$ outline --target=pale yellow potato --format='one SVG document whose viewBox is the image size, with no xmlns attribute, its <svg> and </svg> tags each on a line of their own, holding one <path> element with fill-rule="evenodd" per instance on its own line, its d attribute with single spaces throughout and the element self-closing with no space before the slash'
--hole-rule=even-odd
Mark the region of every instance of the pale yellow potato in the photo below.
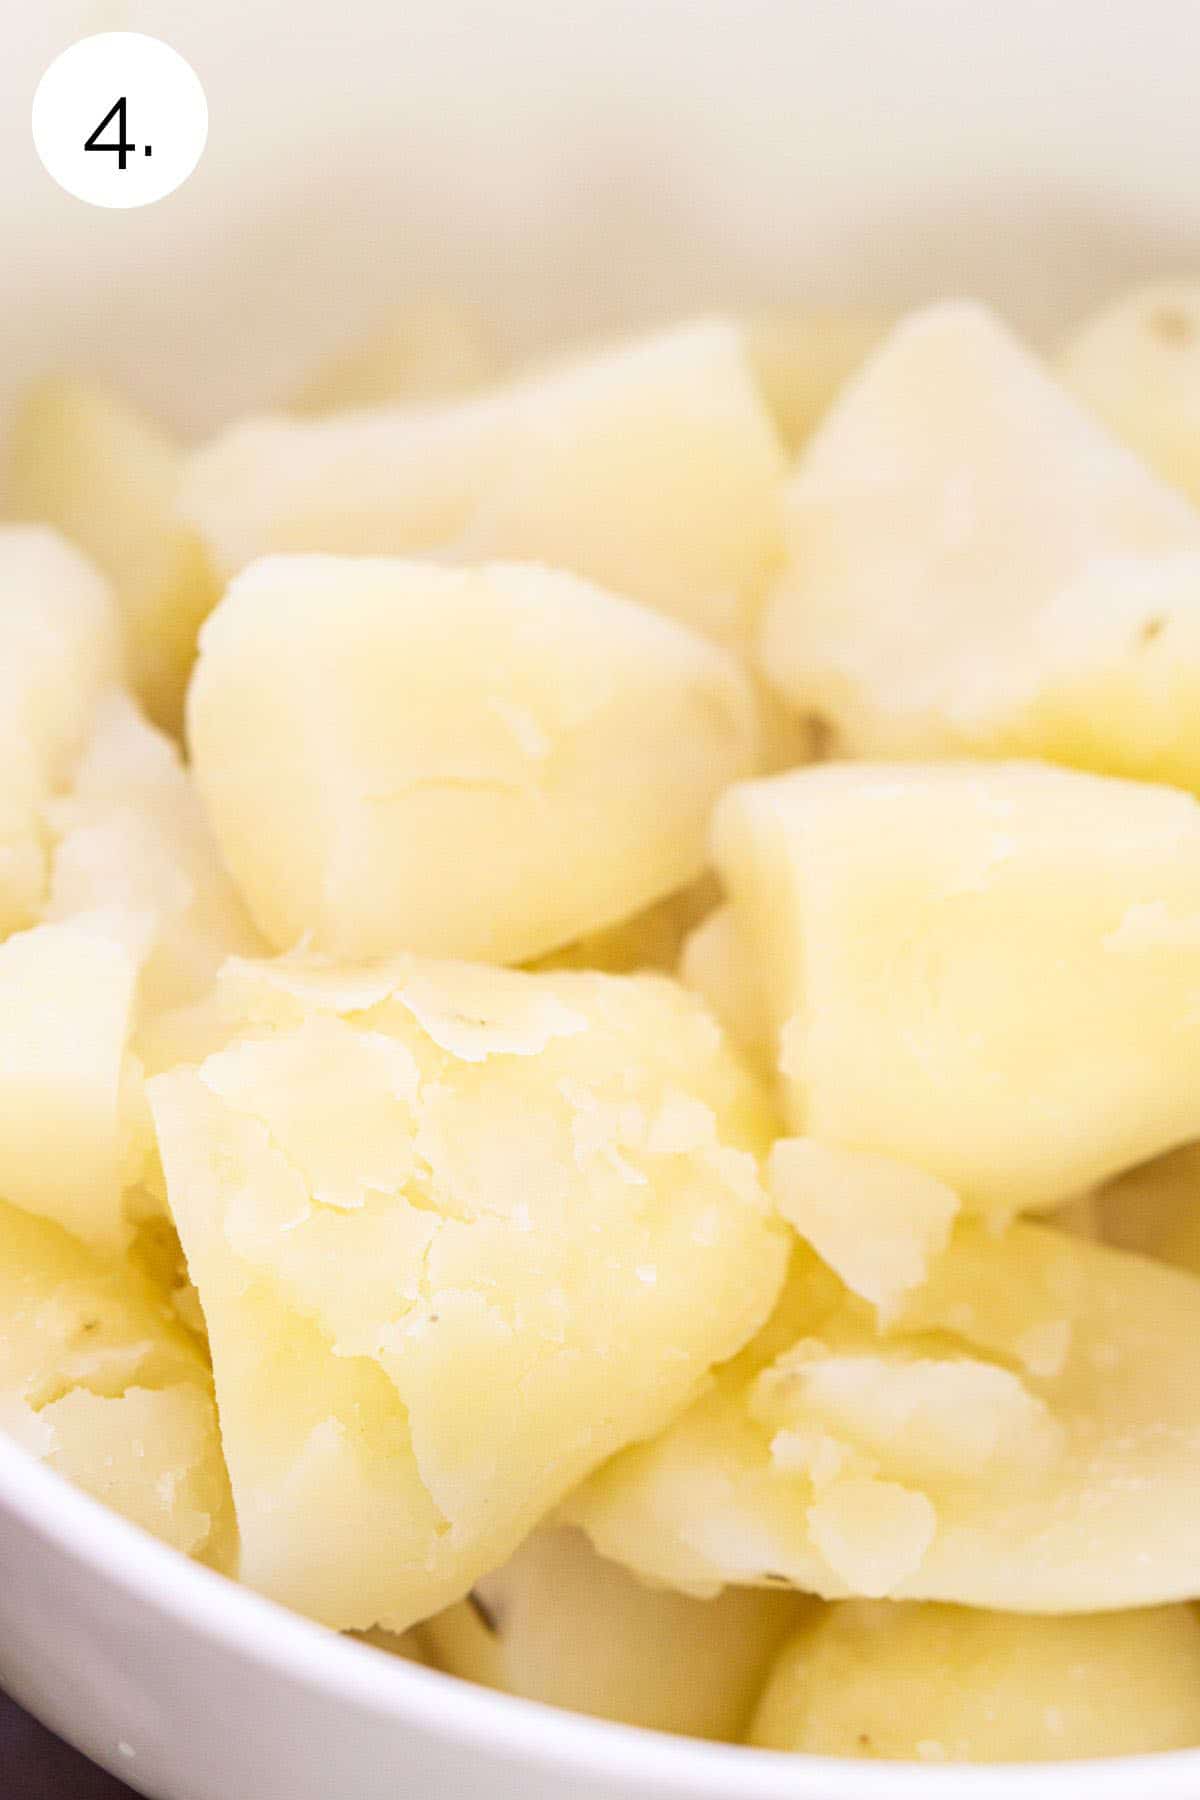
<svg viewBox="0 0 1200 1800">
<path fill-rule="evenodd" d="M 212 1399 L 211 1379 L 200 1345 L 176 1323 L 162 1293 L 129 1263 L 101 1261 L 54 1225 L 0 1203 L 0 1427 L 66 1478 L 177 1548 L 220 1564 L 231 1554 L 232 1518 Z"/>
<path fill-rule="evenodd" d="M 45 805 L 56 788 L 66 781 L 86 738 L 99 697 L 118 682 L 121 665 L 119 633 L 112 597 L 104 580 L 84 558 L 55 533 L 42 526 L 0 526 L 0 810 L 0 935 L 35 922 L 44 897 L 46 878 Z"/>
<path fill-rule="evenodd" d="M 140 1189 L 125 1195 L 126 1211 L 134 1223 L 127 1258 L 165 1299 L 174 1317 L 198 1342 L 207 1363 L 209 1359 L 206 1326 L 196 1290 L 190 1281 L 185 1257 L 174 1225 L 165 1212 L 165 1190 L 147 1199 Z"/>
<path fill-rule="evenodd" d="M 790 312 L 765 313 L 750 320 L 747 333 L 749 355 L 770 412 L 785 446 L 792 452 L 799 450 L 822 420 L 841 388 L 857 371 L 885 335 L 891 322 L 886 315 L 862 309 L 814 308 Z"/>
<path fill-rule="evenodd" d="M 139 963 L 137 1018 L 139 1032 L 166 1011 L 200 1002 L 211 991 L 217 970 L 228 955 L 258 955 L 264 948 L 221 861 L 198 799 L 175 745 L 145 720 L 127 696 L 115 694 L 102 702 L 70 790 L 50 811 L 54 839 L 47 918 L 65 920 L 96 912 Z"/>
<path fill-rule="evenodd" d="M 1092 1198 L 1101 1237 L 1112 1244 L 1162 1261 L 1200 1276 L 1200 1145 L 1190 1144 L 1133 1170 L 1096 1192 Z"/>
<path fill-rule="evenodd" d="M 122 626 L 127 670 L 138 696 L 156 722 L 177 732 L 199 624 L 217 597 L 217 586 L 195 533 L 176 517 L 175 505 L 182 465 L 181 447 L 122 396 L 87 380 L 55 377 L 33 384 L 19 408 L 10 434 L 9 507 L 17 517 L 53 525 L 81 549 L 112 582 Z"/>
<path fill-rule="evenodd" d="M 671 621 L 569 576 L 534 566 L 499 565 L 469 570 L 384 558 L 280 557 L 258 562 L 236 580 L 206 625 L 188 707 L 195 781 L 226 860 L 263 935 L 281 950 L 302 940 L 348 958 L 371 958 L 404 948 L 504 962 L 526 962 L 637 912 L 701 874 L 710 809 L 725 783 L 754 768 L 759 747 L 753 697 L 736 659 Z"/>
<path fill-rule="evenodd" d="M 17 931 L 0 945 L 0 1195 L 16 1206 L 56 1222 L 90 1243 L 115 1249 L 128 1238 L 122 1198 L 126 1147 L 123 1084 L 138 970 L 136 959 L 109 933 L 106 920 L 90 917 Z"/>
<path fill-rule="evenodd" d="M 814 1755 L 940 1763 L 1043 1761 L 1132 1755 L 1186 1748 L 1200 1743 L 1200 1619 L 1192 1607 L 1176 1606 L 1081 1617 L 1039 1618 L 942 1606 L 859 1603 L 830 1606 L 800 1627 L 780 1656 L 757 1711 L 748 1742 L 762 1748 Z"/>
<path fill-rule="evenodd" d="M 144 1063 L 157 1070 L 190 1053 L 198 1015 L 211 1010 L 215 974 L 227 956 L 260 954 L 264 949 L 222 864 L 175 744 L 145 720 L 127 694 L 104 696 L 68 792 L 47 807 L 51 876 L 43 926 L 0 945 L 0 988 L 12 994 L 0 1032 L 11 1040 L 0 1067 L 0 1119 L 8 1120 L 0 1145 L 0 1193 L 65 1225 L 91 1241 L 121 1243 L 146 1207 L 165 1204 L 153 1128 L 142 1089 Z M 227 1034 L 223 1023 L 207 1036 L 215 1044 Z"/>
<path fill-rule="evenodd" d="M 446 1672 L 524 1698 L 631 1725 L 730 1743 L 741 1740 L 777 1650 L 806 1609 L 796 1596 L 733 1589 L 709 1602 L 649 1587 L 618 1566 L 599 1557 L 579 1530 L 546 1526 L 535 1532 L 508 1563 L 477 1582 L 469 1598 L 429 1621 L 424 1630 L 436 1664 Z"/>
<path fill-rule="evenodd" d="M 961 1204 L 955 1191 L 918 1168 L 881 1156 L 831 1147 L 811 1138 L 786 1138 L 775 1142 L 768 1163 L 768 1189 L 782 1216 L 837 1274 L 849 1290 L 872 1304 L 885 1320 L 893 1316 L 902 1297 L 927 1281 L 931 1261 L 945 1249 Z"/>
<path fill-rule="evenodd" d="M 785 1581 L 822 1597 L 930 1599 L 1032 1612 L 1085 1612 L 1191 1599 L 1200 1588 L 1195 1496 L 1200 1478 L 1200 1406 L 1192 1364 L 1200 1316 L 1200 1279 L 1128 1254 L 1020 1221 L 998 1237 L 974 1221 L 959 1226 L 928 1281 L 882 1322 L 802 1248 L 777 1312 L 757 1343 L 721 1372 L 712 1390 L 654 1443 L 625 1451 L 571 1498 L 565 1514 L 587 1530 L 599 1552 L 651 1579 L 704 1595 L 727 1584 L 773 1586 Z"/>
<path fill-rule="evenodd" d="M 401 306 L 364 336 L 330 355 L 313 370 L 288 401 L 289 412 L 320 415 L 361 408 L 432 400 L 475 390 L 497 374 L 498 358 L 478 317 L 470 310 L 445 303 L 430 302 Z"/>
<path fill-rule="evenodd" d="M 757 391 L 739 328 L 718 321 L 689 325 L 543 373 L 451 406 L 383 410 L 314 422 L 269 418 L 241 422 L 198 453 L 186 477 L 181 505 L 225 577 L 268 552 L 410 554 L 433 551 L 469 563 L 499 558 L 543 561 L 623 593 L 723 641 L 744 641 L 781 550 L 782 449 Z"/>
<path fill-rule="evenodd" d="M 723 797 L 714 819 L 714 858 L 733 905 L 741 950 L 755 961 L 772 1013 L 792 1129 L 836 1145 L 895 1156 L 951 1185 L 969 1207 L 999 1215 L 1024 1207 L 1049 1207 L 1200 1131 L 1200 809 L 1191 795 L 1036 764 L 833 765 L 735 788 Z"/>
<path fill-rule="evenodd" d="M 686 1406 L 711 1365 L 733 1354 L 763 1322 L 781 1283 L 787 1242 L 760 1186 L 756 1161 L 774 1127 L 769 1108 L 699 1003 L 666 977 L 523 973 L 404 957 L 372 969 L 295 956 L 276 963 L 228 963 L 220 978 L 224 1003 L 243 1033 L 203 1063 L 149 1083 L 172 1209 L 210 1330 L 221 1422 L 241 1532 L 243 1579 L 262 1591 L 337 1628 L 401 1630 L 463 1596 L 477 1579 L 504 1561 L 548 1510 L 615 1449 L 658 1432 Z"/>
<path fill-rule="evenodd" d="M 769 1067 L 774 1061 L 775 1033 L 768 1004 L 763 989 L 767 975 L 745 941 L 733 905 L 725 904 L 713 909 L 688 935 L 682 947 L 679 964 L 680 980 L 703 997 L 734 1043 L 758 1063 Z"/>
<path fill-rule="evenodd" d="M 1062 348 L 1056 367 L 1065 386 L 1158 474 L 1196 502 L 1200 502 L 1200 282 L 1166 281 L 1138 288 L 1105 305 L 1078 326 Z"/>
<path fill-rule="evenodd" d="M 759 651 L 763 671 L 796 708 L 825 718 L 842 755 L 896 756 L 1032 754 L 1113 773 L 1200 787 L 1200 749 L 1193 723 L 1200 703 L 1200 514 L 1106 433 L 990 315 L 976 306 L 954 304 L 932 308 L 903 322 L 844 393 L 805 453 L 787 494 L 788 564 L 765 608 Z"/>
</svg>

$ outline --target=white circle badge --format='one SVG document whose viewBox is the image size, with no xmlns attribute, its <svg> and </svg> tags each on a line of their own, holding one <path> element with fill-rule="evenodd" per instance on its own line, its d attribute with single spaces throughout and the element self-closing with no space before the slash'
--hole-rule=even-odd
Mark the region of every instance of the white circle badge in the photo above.
<svg viewBox="0 0 1200 1800">
<path fill-rule="evenodd" d="M 151 204 L 176 190 L 194 170 L 204 149 L 208 130 L 208 108 L 202 84 L 189 63 L 161 39 L 135 32 L 106 32 L 83 38 L 58 56 L 44 73 L 33 100 L 32 127 L 36 151 L 49 174 L 65 191 L 94 206 L 125 209 Z"/>
</svg>

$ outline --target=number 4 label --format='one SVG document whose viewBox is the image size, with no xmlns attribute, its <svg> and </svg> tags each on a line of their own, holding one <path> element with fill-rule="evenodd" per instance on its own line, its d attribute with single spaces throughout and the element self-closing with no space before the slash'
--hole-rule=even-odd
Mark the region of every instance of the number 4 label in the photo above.
<svg viewBox="0 0 1200 1800">
<path fill-rule="evenodd" d="M 44 167 L 62 189 L 88 203 L 109 209 L 147 205 L 175 191 L 192 173 L 206 145 L 209 115 L 203 88 L 194 70 L 173 48 L 157 38 L 135 32 L 111 32 L 80 39 L 52 63 L 43 76 L 34 99 L 32 121 L 35 144 Z"/>
<path fill-rule="evenodd" d="M 128 157 L 137 147 L 126 140 L 127 122 L 127 96 L 122 96 L 109 110 L 84 143 L 85 151 L 99 151 L 116 153 L 118 157 L 118 167 L 121 172 L 126 169 Z M 117 123 L 117 141 L 105 143 L 100 136 L 115 119 Z M 151 154 L 151 147 L 146 145 L 146 154 Z"/>
</svg>

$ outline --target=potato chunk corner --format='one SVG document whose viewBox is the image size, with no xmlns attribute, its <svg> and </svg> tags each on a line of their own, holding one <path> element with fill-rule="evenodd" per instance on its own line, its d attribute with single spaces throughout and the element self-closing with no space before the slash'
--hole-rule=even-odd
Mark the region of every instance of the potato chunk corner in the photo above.
<svg viewBox="0 0 1200 1800">
<path fill-rule="evenodd" d="M 938 1763 L 1044 1761 L 1143 1754 L 1192 1746 L 1200 1742 L 1200 1619 L 1190 1607 L 1176 1606 L 1079 1617 L 1041 1618 L 944 1606 L 856 1603 L 832 1606 L 803 1623 L 779 1656 L 755 1717 L 748 1741 L 762 1748 L 818 1755 Z"/>
<path fill-rule="evenodd" d="M 1069 390 L 1166 481 L 1200 505 L 1200 284 L 1193 281 L 1167 281 L 1136 289 L 1107 304 L 1077 327 L 1058 356 L 1058 373 Z"/>
<path fill-rule="evenodd" d="M 775 1033 L 768 1005 L 760 989 L 760 969 L 740 927 L 732 904 L 720 904 L 693 928 L 682 945 L 678 973 L 684 984 L 703 997 L 733 1042 L 756 1062 L 768 1067 L 774 1062 Z"/>
<path fill-rule="evenodd" d="M 427 401 L 477 389 L 495 374 L 498 360 L 481 322 L 471 311 L 443 302 L 404 305 L 350 345 L 333 352 L 312 371 L 289 400 L 289 412 L 318 416 L 362 408 Z"/>
<path fill-rule="evenodd" d="M 1200 1410 L 1188 1352 L 1200 1321 L 1200 1279 L 1045 1227 L 1016 1222 L 1000 1237 L 970 1221 L 959 1226 L 924 1286 L 904 1297 L 891 1322 L 879 1321 L 803 1248 L 798 1253 L 784 1298 L 761 1338 L 717 1376 L 714 1387 L 655 1442 L 625 1451 L 573 1496 L 566 1509 L 603 1554 L 650 1578 L 701 1594 L 729 1584 L 776 1586 L 781 1579 L 825 1597 L 931 1599 L 1033 1612 L 1074 1612 L 1190 1599 L 1200 1592 L 1200 1548 L 1194 1527 L 1194 1496 L 1200 1473 Z"/>
<path fill-rule="evenodd" d="M 733 903 L 735 923 L 772 1005 L 793 1128 L 826 1142 L 907 1160 L 958 1190 L 965 1205 L 997 1214 L 1054 1204 L 1200 1132 L 1200 812 L 1192 796 L 1039 764 L 831 765 L 733 789 L 719 804 L 714 823 L 715 860 Z"/>
<path fill-rule="evenodd" d="M 50 524 L 79 546 L 112 582 L 123 630 L 126 663 L 133 686 L 155 722 L 178 731 L 199 624 L 219 592 L 196 534 L 178 520 L 174 510 L 181 469 L 181 452 L 165 433 L 120 396 L 92 383 L 56 376 L 33 385 L 19 409 L 11 436 L 10 505 L 17 516 Z"/>
<path fill-rule="evenodd" d="M 954 303 L 918 314 L 899 326 L 841 398 L 805 454 L 787 493 L 789 563 L 765 609 L 760 648 L 763 670 L 796 707 L 826 719 L 843 754 L 866 756 L 1032 755 L 1112 773 L 1200 788 L 1200 754 L 1193 724 L 1200 701 L 1200 516 L 1083 412 L 1042 367 L 979 308 Z"/>
<path fill-rule="evenodd" d="M 211 1007 L 216 972 L 227 956 L 260 953 L 263 947 L 221 862 L 175 745 L 144 719 L 128 696 L 115 692 L 98 702 L 94 724 L 68 791 L 45 809 L 50 850 L 49 894 L 41 926 L 12 936 L 0 949 L 0 1195 L 58 1221 L 91 1242 L 113 1245 L 126 1241 L 138 1202 L 162 1193 L 153 1130 L 143 1092 L 143 1063 L 154 1069 L 186 1049 L 194 1010 Z"/>
<path fill-rule="evenodd" d="M 685 1406 L 711 1365 L 736 1351 L 769 1312 L 782 1278 L 787 1245 L 759 1184 L 756 1162 L 772 1126 L 761 1092 L 724 1048 L 717 1026 L 685 990 L 663 977 L 525 973 L 405 958 L 371 969 L 296 957 L 273 963 L 228 963 L 220 981 L 226 1009 L 243 1027 L 224 1050 L 149 1083 L 173 1212 L 210 1329 L 220 1414 L 241 1532 L 243 1577 L 252 1585 L 337 1627 L 402 1629 L 453 1601 L 508 1556 L 562 1495 L 617 1448 L 658 1431 Z"/>
<path fill-rule="evenodd" d="M 755 385 L 740 329 L 724 322 L 700 322 L 549 370 L 451 406 L 386 410 L 313 422 L 267 418 L 241 423 L 198 453 L 186 481 L 183 506 L 226 577 L 272 551 L 409 554 L 435 549 L 473 563 L 497 558 L 545 561 L 640 601 L 724 642 L 744 641 L 781 548 L 782 451 Z"/>
<path fill-rule="evenodd" d="M 444 1671 L 508 1693 L 622 1723 L 718 1741 L 735 1742 L 742 1737 L 776 1651 L 807 1609 L 796 1596 L 735 1589 L 707 1602 L 645 1585 L 625 1570 L 599 1557 L 577 1529 L 545 1527 L 535 1532 L 508 1563 L 476 1583 L 469 1598 L 431 1620 L 425 1629 L 436 1662 Z"/>
<path fill-rule="evenodd" d="M 115 695 L 102 702 L 70 790 L 50 811 L 54 840 L 47 919 L 68 921 L 81 915 L 98 915 L 139 964 L 137 1011 L 139 1028 L 166 1011 L 199 1001 L 211 990 L 217 970 L 228 955 L 255 955 L 264 948 L 219 857 L 201 807 L 175 745 L 143 718 L 127 696 Z"/>
<path fill-rule="evenodd" d="M 73 1483 L 185 1552 L 220 1562 L 228 1552 L 232 1520 L 207 1367 L 197 1341 L 175 1323 L 164 1295 L 128 1263 L 100 1260 L 55 1226 L 0 1202 L 0 1427 Z"/>
<path fill-rule="evenodd" d="M 118 682 L 121 664 L 117 619 L 107 584 L 91 565 L 55 533 L 41 526 L 0 525 L 0 936 L 36 921 L 44 896 L 46 873 L 44 810 L 51 793 L 66 780 L 85 739 L 99 696 Z"/>
<path fill-rule="evenodd" d="M 349 958 L 371 958 L 403 949 L 505 962 L 530 960 L 646 907 L 701 873 L 710 808 L 725 783 L 755 766 L 757 735 L 752 696 L 734 658 L 668 620 L 563 574 L 520 564 L 465 571 L 391 559 L 286 557 L 256 563 L 235 582 L 205 628 L 188 710 L 195 778 L 225 858 L 265 936 L 283 950 L 302 940 Z"/>
<path fill-rule="evenodd" d="M 903 1296 L 926 1281 L 931 1260 L 945 1248 L 961 1203 L 953 1190 L 923 1171 L 885 1157 L 834 1148 L 809 1138 L 778 1139 L 769 1158 L 769 1189 L 782 1215 L 836 1273 L 849 1289 L 871 1303 L 885 1316 L 893 1312 Z"/>
<path fill-rule="evenodd" d="M 127 1237 L 121 1203 L 123 1139 L 122 1087 L 137 977 L 136 961 L 96 920 L 44 924 L 14 934 L 0 944 L 0 1195 L 21 1208 L 53 1220 L 89 1242 L 116 1248 Z"/>
</svg>

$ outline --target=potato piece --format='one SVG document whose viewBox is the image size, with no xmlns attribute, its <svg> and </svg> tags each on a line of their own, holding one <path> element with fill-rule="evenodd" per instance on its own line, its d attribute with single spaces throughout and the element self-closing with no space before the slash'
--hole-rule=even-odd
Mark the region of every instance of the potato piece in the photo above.
<svg viewBox="0 0 1200 1800">
<path fill-rule="evenodd" d="M 769 1189 L 781 1214 L 851 1290 L 874 1306 L 885 1320 L 892 1316 L 904 1295 L 921 1286 L 928 1277 L 930 1261 L 945 1249 L 959 1206 L 958 1196 L 944 1184 L 920 1170 L 885 1157 L 837 1149 L 804 1137 L 777 1140 L 769 1158 Z"/>
<path fill-rule="evenodd" d="M 175 745 L 145 721 L 126 695 L 114 693 L 102 700 L 70 793 L 46 809 L 54 842 L 45 932 L 27 934 L 27 954 L 39 959 L 18 977 L 37 1022 L 32 1032 L 14 1022 L 7 1101 L 0 1074 L 0 1117 L 10 1105 L 14 1120 L 0 1154 L 0 1193 L 49 1215 L 91 1241 L 123 1242 L 139 1208 L 165 1205 L 152 1123 L 142 1088 L 144 1062 L 154 1070 L 194 1053 L 194 1037 L 202 1053 L 228 1035 L 224 1021 L 202 1033 L 196 1019 L 211 1006 L 216 971 L 228 955 L 256 954 L 265 949 L 223 867 Z M 42 1014 L 46 997 L 73 980 L 76 965 L 87 1008 L 75 1017 L 80 1002 Z M 40 1108 L 29 1087 L 30 1043 L 42 1043 Z M 25 1180 L 4 1187 L 6 1160 L 21 1154 Z M 62 1155 L 64 1133 L 76 1149 L 74 1159 Z M 48 1034 L 56 1028 L 64 1035 L 52 1049 Z M 19 940 L 0 948 L 0 962 Z"/>
<path fill-rule="evenodd" d="M 260 557 L 280 553 L 444 555 L 465 528 L 479 495 L 493 478 L 502 450 L 503 409 L 488 395 L 441 407 L 376 409 L 306 421 L 271 415 L 239 421 L 193 455 L 181 486 L 180 511 L 199 533 L 214 566 L 225 582 Z"/>
<path fill-rule="evenodd" d="M 0 1194 L 18 1207 L 56 1221 L 88 1242 L 113 1248 L 128 1237 L 121 1202 L 123 1163 L 122 1082 L 137 974 L 136 960 L 105 931 L 103 920 L 41 925 L 12 935 L 0 947 Z"/>
<path fill-rule="evenodd" d="M 290 557 L 258 562 L 237 579 L 206 626 L 188 710 L 195 777 L 222 851 L 262 932 L 280 949 L 302 940 L 349 958 L 371 958 L 404 948 L 505 962 L 528 961 L 636 912 L 700 875 L 709 811 L 725 783 L 754 767 L 757 745 L 752 695 L 733 658 L 667 620 L 565 575 L 515 564 L 463 571 L 395 560 Z"/>
<path fill-rule="evenodd" d="M 137 1007 L 140 1029 L 168 1010 L 194 1004 L 210 991 L 218 968 L 228 955 L 258 955 L 264 948 L 220 859 L 199 803 L 173 743 L 145 721 L 127 698 L 116 694 L 102 703 L 69 795 L 55 805 L 50 816 L 56 834 L 47 918 L 64 920 L 100 910 L 140 965 Z"/>
<path fill-rule="evenodd" d="M 1111 1244 L 1163 1261 L 1200 1277 L 1200 1145 L 1190 1144 L 1125 1174 L 1093 1195 L 1101 1237 Z"/>
<path fill-rule="evenodd" d="M 732 900 L 743 951 L 754 958 L 773 1011 L 792 1126 L 828 1143 L 897 1156 L 956 1188 L 967 1206 L 1001 1215 L 1018 1208 L 1051 1206 L 1145 1158 L 1200 1133 L 1200 933 L 1200 810 L 1189 795 L 1030 764 L 832 765 L 733 789 L 715 814 L 713 853 Z"/>
<path fill-rule="evenodd" d="M 133 686 L 155 722 L 177 732 L 199 625 L 217 597 L 217 587 L 196 535 L 176 519 L 174 510 L 182 463 L 181 450 L 151 421 L 120 396 L 103 387 L 73 378 L 50 378 L 33 385 L 19 408 L 11 436 L 10 507 L 16 516 L 54 526 L 81 548 L 112 582 L 123 627 L 126 663 Z"/>
<path fill-rule="evenodd" d="M 787 494 L 789 564 L 766 608 L 760 644 L 762 669 L 794 706 L 827 719 L 843 755 L 1032 754 L 1113 773 L 1200 787 L 1200 751 L 1193 721 L 1200 702 L 1200 516 L 1079 409 L 1038 364 L 981 309 L 957 304 L 921 312 L 899 327 L 846 391 L 805 455 Z"/>
<path fill-rule="evenodd" d="M 1188 1747 L 1200 1743 L 1200 1622 L 1193 1608 L 1179 1606 L 1068 1618 L 1038 1618 L 941 1606 L 848 1603 L 829 1608 L 802 1626 L 781 1654 L 756 1714 L 749 1741 L 762 1748 L 828 1756 L 944 1762 L 1045 1761 L 1140 1754 Z"/>
<path fill-rule="evenodd" d="M 224 576 L 233 575 L 255 557 L 278 551 L 409 554 L 436 549 L 468 562 L 504 558 L 547 562 L 645 603 L 723 641 L 744 640 L 779 552 L 783 454 L 755 386 L 738 328 L 717 322 L 690 325 L 559 368 L 451 407 L 383 412 L 312 423 L 267 418 L 239 425 L 198 454 L 186 481 L 183 505 Z"/>
<path fill-rule="evenodd" d="M 442 302 L 402 306 L 364 337 L 332 355 L 314 369 L 289 402 L 289 412 L 316 415 L 361 408 L 439 399 L 479 388 L 496 373 L 497 358 L 475 313 Z"/>
<path fill-rule="evenodd" d="M 315 958 L 289 958 L 275 964 L 230 963 L 220 978 L 226 1006 L 248 1031 L 195 1070 L 174 1071 L 149 1083 L 172 1208 L 210 1328 L 220 1413 L 241 1530 L 243 1579 L 335 1627 L 401 1629 L 456 1600 L 504 1559 L 570 1488 L 616 1448 L 660 1430 L 687 1402 L 711 1364 L 733 1353 L 763 1321 L 781 1282 L 787 1246 L 759 1185 L 755 1160 L 773 1126 L 761 1093 L 725 1050 L 713 1021 L 683 989 L 663 978 L 531 974 L 402 958 L 385 967 L 341 969 Z"/>
<path fill-rule="evenodd" d="M 44 896 L 46 874 L 43 814 L 49 795 L 66 780 L 86 737 L 98 698 L 120 678 L 118 625 L 109 592 L 101 576 L 57 534 L 38 526 L 0 526 L 0 809 L 0 935 L 35 922 Z"/>
<path fill-rule="evenodd" d="M 932 1599 L 1021 1611 L 1074 1612 L 1192 1598 L 1200 1589 L 1194 1498 L 1200 1473 L 1200 1413 L 1189 1351 L 1200 1325 L 1200 1280 L 1127 1254 L 1020 1221 L 999 1238 L 974 1221 L 960 1225 L 927 1282 L 881 1322 L 801 1248 L 781 1304 L 760 1340 L 720 1374 L 713 1389 L 655 1443 L 627 1450 L 570 1499 L 564 1512 L 588 1531 L 598 1551 L 643 1575 L 692 1592 L 711 1593 L 724 1584 L 795 1586 L 827 1597 Z"/>
<path fill-rule="evenodd" d="M 848 379 L 852 377 L 889 329 L 887 316 L 863 310 L 826 308 L 764 314 L 751 320 L 748 327 L 748 353 L 772 418 L 786 447 L 794 453 L 807 441 Z"/>
<path fill-rule="evenodd" d="M 1108 304 L 1076 328 L 1058 358 L 1058 372 L 1068 389 L 1161 477 L 1200 504 L 1200 283 L 1172 280 L 1137 289 Z"/>
<path fill-rule="evenodd" d="M 714 909 L 688 936 L 682 948 L 679 967 L 680 979 L 704 999 L 734 1043 L 757 1063 L 769 1068 L 774 1062 L 774 1031 L 767 1003 L 760 989 L 760 968 L 743 939 L 733 906 L 726 904 Z"/>
<path fill-rule="evenodd" d="M 0 1203 L 0 1426 L 73 1483 L 185 1552 L 219 1563 L 228 1556 L 232 1523 L 228 1491 L 217 1435 L 209 1375 L 200 1346 L 174 1322 L 163 1295 L 129 1264 L 101 1262 L 57 1227 Z"/>
<path fill-rule="evenodd" d="M 211 1398 L 199 1384 L 181 1384 L 159 1392 L 132 1387 L 117 1398 L 102 1397 L 78 1388 L 44 1407 L 37 1420 L 49 1435 L 45 1461 L 100 1501 L 185 1554 L 200 1555 L 211 1538 L 221 1497 L 215 1414 Z"/>
<path fill-rule="evenodd" d="M 661 1731 L 725 1742 L 741 1739 L 775 1653 L 805 1609 L 796 1597 L 733 1589 L 709 1602 L 650 1588 L 593 1552 L 582 1532 L 545 1527 L 535 1532 L 505 1566 L 478 1582 L 469 1598 L 431 1620 L 425 1628 L 436 1662 L 444 1671 L 509 1693 L 594 1716 Z"/>
</svg>

